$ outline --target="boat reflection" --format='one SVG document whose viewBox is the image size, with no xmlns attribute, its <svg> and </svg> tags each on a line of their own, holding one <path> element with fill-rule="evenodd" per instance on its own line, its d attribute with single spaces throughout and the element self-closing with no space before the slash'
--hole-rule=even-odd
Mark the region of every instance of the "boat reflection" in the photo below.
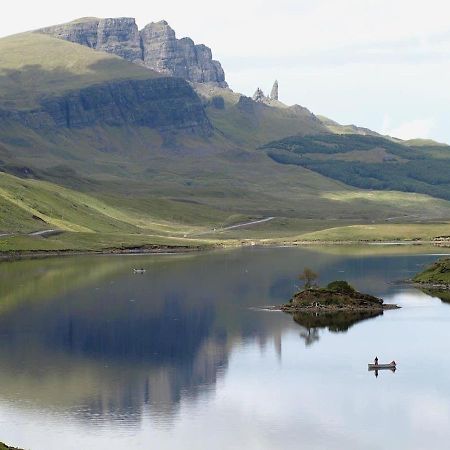
<svg viewBox="0 0 450 450">
<path fill-rule="evenodd" d="M 374 372 L 376 378 L 378 378 L 379 372 L 381 370 L 376 369 L 375 370 L 371 370 L 371 372 Z M 392 369 L 383 370 L 385 371 L 389 371 L 393 373 L 395 373 L 397 369 L 395 368 L 390 368 Z"/>
</svg>

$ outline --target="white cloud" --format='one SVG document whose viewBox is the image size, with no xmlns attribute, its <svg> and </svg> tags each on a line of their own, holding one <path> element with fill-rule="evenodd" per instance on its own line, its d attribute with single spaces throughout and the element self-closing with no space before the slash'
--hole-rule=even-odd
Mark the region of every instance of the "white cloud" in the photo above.
<svg viewBox="0 0 450 450">
<path fill-rule="evenodd" d="M 384 134 L 402 139 L 428 138 L 432 138 L 432 132 L 436 125 L 435 120 L 431 118 L 416 119 L 404 122 L 392 127 L 388 118 L 384 118 L 384 123 L 382 129 L 382 134 Z"/>
</svg>

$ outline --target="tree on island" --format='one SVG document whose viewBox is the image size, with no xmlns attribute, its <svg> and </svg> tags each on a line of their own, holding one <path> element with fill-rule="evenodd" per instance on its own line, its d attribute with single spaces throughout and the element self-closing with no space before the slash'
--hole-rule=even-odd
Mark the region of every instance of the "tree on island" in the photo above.
<svg viewBox="0 0 450 450">
<path fill-rule="evenodd" d="M 304 282 L 304 286 L 305 290 L 311 289 L 312 286 L 313 288 L 313 282 L 318 278 L 318 274 L 317 274 L 312 270 L 309 268 L 307 266 L 299 276 L 299 279 Z"/>
</svg>

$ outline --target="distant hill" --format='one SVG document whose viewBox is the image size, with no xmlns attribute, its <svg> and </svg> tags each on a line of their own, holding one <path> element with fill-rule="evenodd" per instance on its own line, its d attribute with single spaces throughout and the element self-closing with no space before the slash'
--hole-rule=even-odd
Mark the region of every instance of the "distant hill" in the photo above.
<svg viewBox="0 0 450 450">
<path fill-rule="evenodd" d="M 294 136 L 266 144 L 263 148 L 267 150 L 270 157 L 281 164 L 291 164 L 301 166 L 353 186 L 366 189 L 393 190 L 408 192 L 418 192 L 445 199 L 450 200 L 450 146 L 437 145 L 405 146 L 382 137 L 345 134 L 346 135 Z"/>
</svg>

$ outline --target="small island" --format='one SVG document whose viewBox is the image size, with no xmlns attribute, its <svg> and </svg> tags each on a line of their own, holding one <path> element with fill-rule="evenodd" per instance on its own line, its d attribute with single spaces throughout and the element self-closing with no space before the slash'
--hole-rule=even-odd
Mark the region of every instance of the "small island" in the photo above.
<svg viewBox="0 0 450 450">
<path fill-rule="evenodd" d="M 310 269 L 306 267 L 303 272 L 299 275 L 299 279 L 304 282 L 304 289 L 296 293 L 287 304 L 276 307 L 274 309 L 294 314 L 303 313 L 337 313 L 341 312 L 381 313 L 385 310 L 392 309 L 399 309 L 397 305 L 384 303 L 383 299 L 367 294 L 359 292 L 350 285 L 347 281 L 341 280 L 337 280 L 330 283 L 324 288 L 320 287 L 314 282 L 319 276 Z"/>
<path fill-rule="evenodd" d="M 367 294 L 361 293 L 356 290 L 347 282 L 343 280 L 330 282 L 325 288 L 315 287 L 309 287 L 295 294 L 289 303 L 281 306 L 280 310 L 290 313 L 309 312 L 340 312 L 344 311 L 361 312 L 381 312 L 384 310 L 400 308 L 396 305 L 390 304 L 384 304 L 383 299 Z"/>
</svg>

